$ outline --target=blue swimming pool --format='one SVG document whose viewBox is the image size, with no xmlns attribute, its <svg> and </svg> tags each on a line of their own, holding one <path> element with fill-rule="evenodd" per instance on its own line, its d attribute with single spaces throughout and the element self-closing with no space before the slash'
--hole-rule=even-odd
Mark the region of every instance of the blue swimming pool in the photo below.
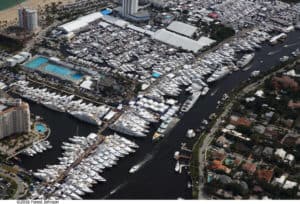
<svg viewBox="0 0 300 204">
<path fill-rule="evenodd" d="M 83 75 L 79 73 L 75 73 L 77 74 L 73 74 L 71 77 L 75 80 L 79 80 L 83 78 Z"/>
<path fill-rule="evenodd" d="M 100 12 L 104 15 L 109 15 L 113 12 L 109 9 L 105 9 Z"/>
<path fill-rule="evenodd" d="M 57 65 L 56 63 L 52 63 L 48 58 L 39 56 L 28 62 L 23 66 L 29 69 L 38 70 L 45 73 L 59 77 L 63 79 L 74 81 L 78 81 L 80 80 L 85 76 L 73 70 L 61 65 Z"/>
<path fill-rule="evenodd" d="M 36 69 L 40 67 L 42 65 L 48 62 L 49 60 L 46 58 L 42 57 L 38 57 L 29 62 L 25 64 L 25 66 L 31 69 Z"/>
<path fill-rule="evenodd" d="M 47 129 L 45 125 L 40 123 L 36 124 L 35 125 L 35 131 L 39 133 L 45 133 Z"/>
<path fill-rule="evenodd" d="M 152 73 L 152 77 L 157 78 L 158 78 L 162 75 L 160 73 L 154 72 Z"/>
<path fill-rule="evenodd" d="M 45 66 L 44 70 L 48 72 L 62 76 L 66 76 L 71 74 L 73 72 L 69 69 L 61 66 L 50 64 L 49 64 Z"/>
</svg>

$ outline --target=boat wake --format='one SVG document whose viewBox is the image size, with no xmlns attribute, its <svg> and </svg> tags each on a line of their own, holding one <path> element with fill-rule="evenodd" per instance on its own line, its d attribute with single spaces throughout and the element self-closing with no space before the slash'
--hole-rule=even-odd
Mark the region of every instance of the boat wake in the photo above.
<svg viewBox="0 0 300 204">
<path fill-rule="evenodd" d="M 119 185 L 111 191 L 110 190 L 109 194 L 105 195 L 102 199 L 106 199 L 110 197 L 110 196 L 114 194 L 122 188 L 126 186 L 128 183 L 128 181 L 125 181 L 125 182 Z"/>
<path fill-rule="evenodd" d="M 119 185 L 111 191 L 110 190 L 109 194 L 105 195 L 102 199 L 106 199 L 110 197 L 110 196 L 114 194 L 124 187 L 130 182 L 128 181 L 127 181 L 123 182 L 123 183 Z M 139 169 L 154 157 L 152 156 L 154 155 L 148 154 L 143 161 L 140 162 L 136 165 L 134 166 L 139 166 Z"/>
<path fill-rule="evenodd" d="M 288 44 L 284 46 L 285 48 L 290 47 L 296 46 L 300 44 L 299 42 L 295 42 L 297 43 Z"/>
<path fill-rule="evenodd" d="M 211 94 L 211 96 L 213 96 L 218 92 L 219 88 L 216 88 Z"/>
<path fill-rule="evenodd" d="M 153 158 L 153 154 L 147 154 L 144 160 L 135 165 L 134 167 L 138 167 L 136 169 L 136 171 L 140 169 L 149 161 Z"/>
<path fill-rule="evenodd" d="M 274 55 L 280 52 L 282 50 L 280 49 L 281 50 L 272 51 L 267 54 L 270 56 Z"/>
</svg>

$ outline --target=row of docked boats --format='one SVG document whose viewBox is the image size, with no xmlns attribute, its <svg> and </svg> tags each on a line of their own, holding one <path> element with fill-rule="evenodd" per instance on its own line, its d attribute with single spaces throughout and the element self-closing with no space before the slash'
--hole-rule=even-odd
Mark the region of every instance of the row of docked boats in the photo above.
<svg viewBox="0 0 300 204">
<path fill-rule="evenodd" d="M 93 125 L 101 126 L 103 118 L 110 112 L 111 108 L 106 105 L 97 106 L 91 103 L 87 104 L 81 99 L 75 100 L 75 95 L 61 95 L 54 92 L 47 91 L 47 88 L 38 88 L 30 87 L 28 81 L 19 81 L 13 84 L 17 88 L 17 92 L 24 98 L 41 104 L 47 108 L 55 111 L 62 112 L 66 112 L 78 119 Z"/>
<path fill-rule="evenodd" d="M 31 157 L 39 153 L 41 153 L 48 150 L 52 148 L 52 146 L 49 141 L 45 140 L 42 141 L 34 143 L 33 144 L 31 147 L 29 147 L 22 151 L 22 154 L 24 154 L 28 156 L 32 156 Z"/>
<path fill-rule="evenodd" d="M 150 131 L 150 124 L 162 122 L 159 130 L 162 131 L 166 130 L 163 127 L 167 126 L 172 120 L 179 110 L 179 106 L 175 105 L 179 102 L 171 99 L 166 101 L 161 98 L 150 97 L 146 97 L 140 94 L 137 98 L 129 102 L 129 107 L 114 123 L 110 125 L 110 128 L 115 131 L 132 136 L 139 137 L 146 137 Z"/>
<path fill-rule="evenodd" d="M 125 111 L 114 123 L 110 125 L 110 128 L 115 131 L 128 135 L 138 137 L 146 137 L 150 130 L 150 122 L 142 118 L 136 114 L 131 110 L 127 111 Z"/>
<path fill-rule="evenodd" d="M 92 187 L 97 183 L 106 181 L 107 180 L 100 175 L 106 168 L 110 168 L 117 164 L 117 161 L 121 158 L 131 153 L 135 152 L 138 147 L 137 144 L 116 134 L 105 137 L 104 141 L 89 153 L 88 151 L 93 145 L 97 144 L 99 138 L 97 134 L 92 133 L 86 137 L 76 136 L 69 138 L 70 142 L 64 142 L 62 148 L 64 149 L 63 156 L 59 158 L 60 163 L 55 165 L 48 165 L 45 169 L 41 169 L 33 174 L 47 185 L 40 185 L 33 193 L 33 198 L 44 199 L 65 199 L 69 200 L 73 199 L 78 200 L 87 193 L 93 193 Z M 60 180 L 63 175 L 65 177 Z"/>
<path fill-rule="evenodd" d="M 190 95 L 183 104 L 181 108 L 181 112 L 186 112 L 191 109 L 199 97 L 203 96 L 208 94 L 210 84 L 219 80 L 232 73 L 245 67 L 251 63 L 255 56 L 255 50 L 260 49 L 262 43 L 269 39 L 271 37 L 267 32 L 257 29 L 255 29 L 234 38 L 231 41 L 220 46 L 215 50 L 204 55 L 200 58 L 195 58 L 195 61 L 191 64 L 185 64 L 182 68 L 175 71 L 164 76 L 164 78 L 146 90 L 145 96 L 152 96 L 168 98 L 169 97 L 178 97 L 180 94 L 188 92 Z"/>
</svg>

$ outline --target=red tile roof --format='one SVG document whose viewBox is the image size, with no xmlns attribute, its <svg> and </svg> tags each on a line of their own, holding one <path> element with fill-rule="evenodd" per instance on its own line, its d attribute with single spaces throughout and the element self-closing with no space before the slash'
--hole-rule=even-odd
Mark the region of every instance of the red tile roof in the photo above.
<svg viewBox="0 0 300 204">
<path fill-rule="evenodd" d="M 299 86 L 297 82 L 293 79 L 287 76 L 284 76 L 280 77 L 273 77 L 272 82 L 273 85 L 276 90 L 277 88 L 277 90 L 290 88 L 295 91 L 299 90 Z"/>
<path fill-rule="evenodd" d="M 215 161 L 212 161 L 210 165 L 208 167 L 209 169 L 214 170 L 222 171 L 226 173 L 230 173 L 231 170 L 229 168 L 222 164 L 222 161 L 217 160 L 213 160 Z"/>
<path fill-rule="evenodd" d="M 271 180 L 273 176 L 273 172 L 274 174 L 273 170 L 261 169 L 262 170 L 257 170 L 256 174 L 258 179 L 258 180 L 262 181 L 266 181 L 266 182 L 270 183 Z"/>
<path fill-rule="evenodd" d="M 241 126 L 250 127 L 252 123 L 249 119 L 243 117 L 239 117 L 233 116 L 232 118 L 231 116 L 230 122 L 231 124 L 237 126 Z"/>
</svg>

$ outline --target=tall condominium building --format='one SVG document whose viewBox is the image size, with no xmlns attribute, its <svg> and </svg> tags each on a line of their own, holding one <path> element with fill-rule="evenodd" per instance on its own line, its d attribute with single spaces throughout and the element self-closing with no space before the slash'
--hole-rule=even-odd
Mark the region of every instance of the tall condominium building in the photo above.
<svg viewBox="0 0 300 204">
<path fill-rule="evenodd" d="M 18 10 L 19 22 L 19 26 L 24 29 L 28 31 L 35 31 L 38 27 L 38 17 L 37 10 L 34 10 L 25 8 L 21 8 Z"/>
<path fill-rule="evenodd" d="M 1 99 L 0 102 L 0 139 L 15 134 L 26 133 L 30 132 L 30 114 L 29 105 L 21 100 L 22 99 L 11 100 Z"/>
<path fill-rule="evenodd" d="M 124 16 L 128 16 L 134 14 L 138 12 L 138 8 L 139 2 L 138 0 L 122 0 L 122 15 Z"/>
</svg>

